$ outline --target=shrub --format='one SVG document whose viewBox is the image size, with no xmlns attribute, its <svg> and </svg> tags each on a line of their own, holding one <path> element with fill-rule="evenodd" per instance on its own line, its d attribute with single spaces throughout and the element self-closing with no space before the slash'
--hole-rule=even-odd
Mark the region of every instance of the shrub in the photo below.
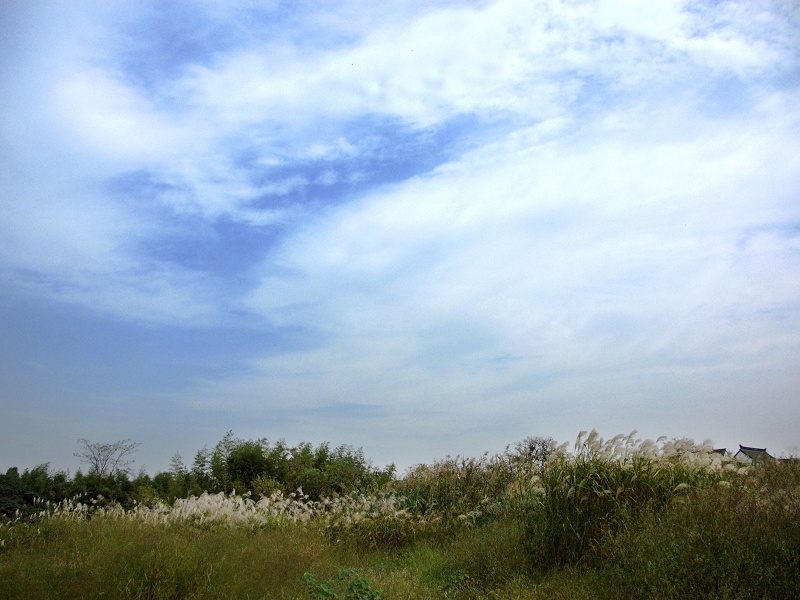
<svg viewBox="0 0 800 600">
<path fill-rule="evenodd" d="M 430 465 L 419 465 L 408 472 L 403 480 L 396 485 L 398 492 L 408 500 L 410 510 L 418 514 L 436 514 L 448 519 L 466 516 L 475 522 L 484 518 L 490 513 L 498 510 L 507 491 L 514 481 L 515 477 L 513 470 L 503 456 L 495 456 L 490 458 L 488 453 L 479 458 L 448 457 Z"/>
<path fill-rule="evenodd" d="M 92 599 L 101 598 L 298 598 L 302 592 L 299 580 L 305 570 L 329 570 L 325 540 L 314 527 L 268 528 L 264 529 L 230 528 L 221 535 L 219 531 L 174 523 L 164 524 L 98 516 L 89 520 L 51 519 L 31 525 L 21 525 L 4 534 L 0 525 L 0 598 Z"/>
<path fill-rule="evenodd" d="M 257 498 L 267 498 L 277 493 L 281 495 L 285 495 L 285 491 L 282 484 L 272 477 L 262 474 L 255 478 L 252 483 L 252 489 L 253 495 Z"/>
<path fill-rule="evenodd" d="M 391 493 L 381 493 L 376 495 L 352 495 L 340 497 L 322 503 L 326 510 L 325 521 L 326 532 L 330 540 L 337 544 L 342 544 L 358 551 L 391 551 L 410 545 L 420 538 L 439 535 L 443 527 L 452 524 L 438 519 L 426 519 L 411 513 L 405 507 L 406 499 Z"/>
<path fill-rule="evenodd" d="M 346 582 L 346 588 L 342 596 L 335 591 L 338 585 L 331 581 L 318 582 L 312 574 L 308 573 L 304 574 L 301 581 L 309 599 L 318 600 L 330 599 L 335 600 L 339 599 L 346 600 L 381 600 L 385 597 L 381 591 L 372 590 L 371 585 L 367 579 L 358 575 L 357 571 L 353 569 L 347 569 L 342 571 L 339 577 L 340 581 Z"/>
</svg>

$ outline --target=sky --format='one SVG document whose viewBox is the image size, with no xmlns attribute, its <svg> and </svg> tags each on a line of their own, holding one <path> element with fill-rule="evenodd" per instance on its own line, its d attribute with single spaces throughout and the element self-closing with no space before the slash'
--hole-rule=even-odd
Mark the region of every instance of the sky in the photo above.
<svg viewBox="0 0 800 600">
<path fill-rule="evenodd" d="M 0 465 L 77 470 L 77 440 L 140 442 L 133 470 L 164 471 L 177 451 L 189 465 L 197 450 L 225 436 L 359 446 L 378 468 L 394 462 L 399 470 L 447 456 L 495 453 L 528 436 L 550 436 L 562 443 L 593 427 L 606 437 L 637 430 L 640 437 L 711 439 L 717 447 L 760 446 L 779 456 L 798 452 L 800 436 L 800 10 L 794 0 L 424 0 L 101 2 L 3 0 L 0 14 Z"/>
</svg>

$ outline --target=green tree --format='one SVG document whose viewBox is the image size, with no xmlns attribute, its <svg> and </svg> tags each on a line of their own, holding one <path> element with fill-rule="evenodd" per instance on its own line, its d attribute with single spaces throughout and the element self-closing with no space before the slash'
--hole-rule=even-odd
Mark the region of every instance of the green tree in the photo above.
<svg viewBox="0 0 800 600">
<path fill-rule="evenodd" d="M 197 451 L 190 471 L 187 477 L 187 482 L 186 487 L 187 495 L 200 495 L 205 491 L 211 492 L 219 489 L 214 479 L 211 469 L 212 452 L 205 446 Z"/>
<path fill-rule="evenodd" d="M 225 435 L 216 445 L 211 455 L 209 462 L 209 466 L 215 487 L 220 490 L 229 492 L 232 488 L 231 481 L 227 469 L 227 459 L 230 453 L 241 441 L 234 436 L 233 431 L 228 431 Z"/>
<path fill-rule="evenodd" d="M 4 475 L 0 475 L 0 516 L 9 517 L 13 517 L 18 511 L 22 514 L 26 514 L 32 511 L 33 502 L 35 497 L 35 492 L 28 487 L 22 480 L 16 466 L 8 469 Z"/>
<path fill-rule="evenodd" d="M 268 462 L 262 443 L 254 441 L 246 441 L 238 444 L 230 450 L 226 459 L 226 470 L 231 486 L 242 491 L 253 491 L 253 483 L 255 479 L 267 472 Z"/>
</svg>

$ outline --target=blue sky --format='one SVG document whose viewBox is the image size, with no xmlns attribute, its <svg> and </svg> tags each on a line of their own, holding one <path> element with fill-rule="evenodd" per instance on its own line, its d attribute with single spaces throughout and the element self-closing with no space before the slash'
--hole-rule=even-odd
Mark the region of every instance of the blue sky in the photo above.
<svg viewBox="0 0 800 600">
<path fill-rule="evenodd" d="M 798 451 L 800 377 L 800 10 L 790 1 L 551 0 L 337 2 L 44 2 L 9 0 L 0 6 L 0 469 L 44 463 L 75 471 L 76 439 L 141 441 L 135 468 L 165 469 L 176 450 L 190 463 L 195 451 L 225 435 L 358 445 L 380 466 L 393 461 L 402 468 L 449 454 L 496 452 L 530 434 L 571 441 L 580 430 L 713 440 L 717 446 L 763 445 L 776 454 Z"/>
</svg>

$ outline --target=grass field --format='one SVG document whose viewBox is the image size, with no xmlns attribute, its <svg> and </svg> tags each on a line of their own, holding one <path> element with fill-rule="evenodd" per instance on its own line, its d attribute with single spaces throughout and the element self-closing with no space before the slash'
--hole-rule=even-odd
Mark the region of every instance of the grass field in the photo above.
<svg viewBox="0 0 800 600">
<path fill-rule="evenodd" d="M 557 448 L 541 465 L 518 453 L 472 459 L 447 459 L 419 467 L 380 490 L 313 501 L 303 494 L 248 497 L 219 493 L 129 508 L 77 500 L 42 507 L 37 516 L 13 519 L 0 527 L 0 598 L 415 598 L 494 599 L 573 598 L 800 598 L 800 465 L 795 461 L 778 461 L 745 467 L 710 451 L 687 443 L 643 441 L 621 436 L 605 442 L 594 433 L 579 438 L 573 449 Z"/>
</svg>

